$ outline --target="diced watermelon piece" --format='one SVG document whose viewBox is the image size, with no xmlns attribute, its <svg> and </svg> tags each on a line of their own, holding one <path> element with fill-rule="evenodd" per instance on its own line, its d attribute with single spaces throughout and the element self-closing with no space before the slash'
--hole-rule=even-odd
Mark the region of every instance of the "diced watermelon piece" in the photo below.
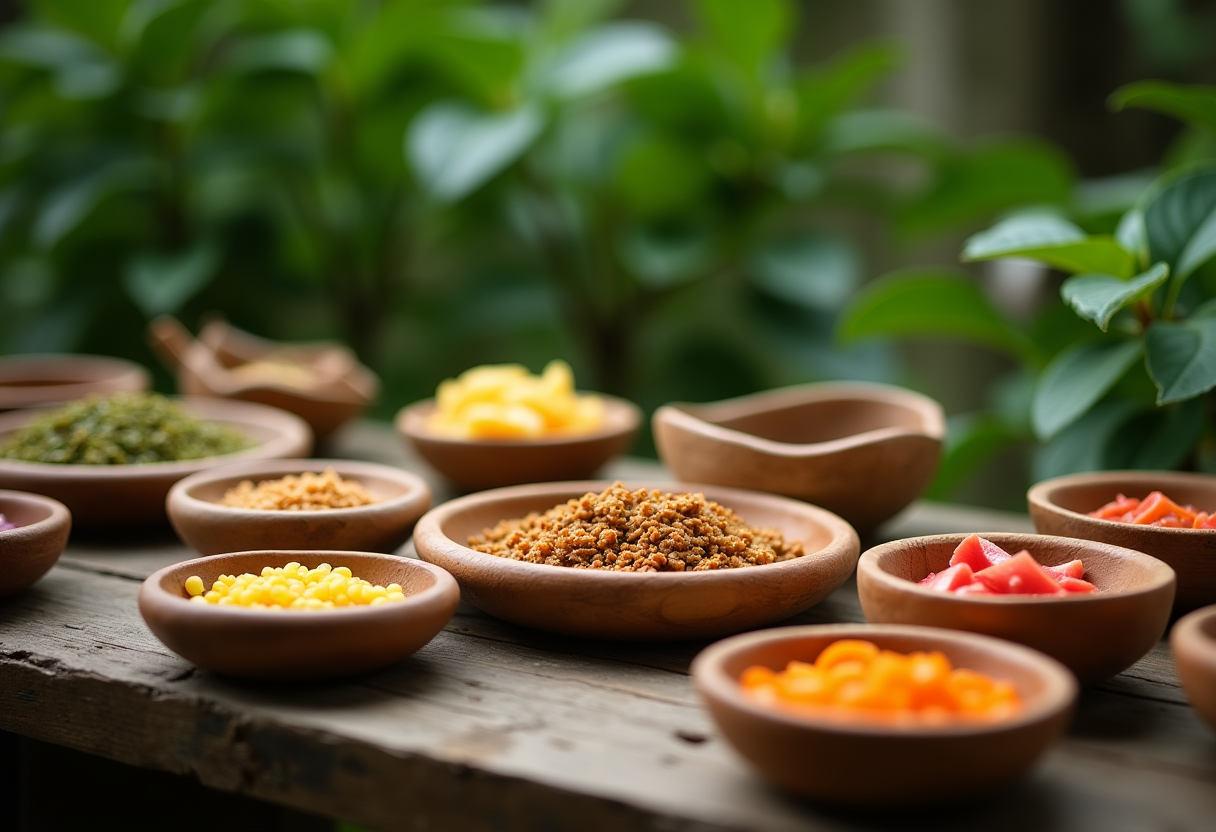
<svg viewBox="0 0 1216 832">
<path fill-rule="evenodd" d="M 1090 582 L 1077 578 L 1069 576 L 1065 576 L 1058 579 L 1058 582 L 1062 589 L 1070 593 L 1090 593 L 1098 591 L 1096 586 Z"/>
<path fill-rule="evenodd" d="M 980 595 L 985 596 L 989 596 L 994 594 L 982 583 L 976 581 L 970 584 L 958 587 L 957 589 L 953 590 L 954 594 L 962 596 Z"/>
<path fill-rule="evenodd" d="M 975 578 L 993 592 L 999 594 L 1057 594 L 1062 592 L 1061 585 L 1027 553 L 1020 554 L 976 573 Z"/>
<path fill-rule="evenodd" d="M 1206 512 L 1199 512 L 1193 522 L 1192 528 L 1201 529 L 1216 529 L 1216 514 L 1209 514 Z"/>
<path fill-rule="evenodd" d="M 938 573 L 931 573 L 926 578 L 919 581 L 919 585 L 930 589 L 949 592 L 974 583 L 974 572 L 967 563 L 960 563 Z"/>
<path fill-rule="evenodd" d="M 1067 563 L 1056 566 L 1039 565 L 1058 581 L 1066 577 L 1076 579 L 1082 579 L 1084 576 L 1084 567 L 1082 561 L 1077 558 Z"/>
<path fill-rule="evenodd" d="M 1003 561 L 1009 559 L 1010 555 L 999 546 L 974 534 L 964 539 L 955 550 L 950 561 L 951 567 L 960 563 L 966 563 L 972 568 L 973 572 L 977 572 Z"/>
<path fill-rule="evenodd" d="M 1089 516 L 1101 519 L 1130 522 L 1129 515 L 1133 515 L 1140 505 L 1141 501 L 1137 498 L 1130 498 L 1120 493 L 1115 500 L 1094 511 L 1089 512 Z"/>
<path fill-rule="evenodd" d="M 1132 522 L 1136 524 L 1149 525 L 1158 525 L 1158 521 L 1167 521 L 1159 525 L 1180 525 L 1183 520 L 1188 528 L 1193 522 L 1196 512 L 1188 507 L 1181 506 L 1159 491 L 1154 491 L 1143 500 L 1134 515 Z"/>
</svg>

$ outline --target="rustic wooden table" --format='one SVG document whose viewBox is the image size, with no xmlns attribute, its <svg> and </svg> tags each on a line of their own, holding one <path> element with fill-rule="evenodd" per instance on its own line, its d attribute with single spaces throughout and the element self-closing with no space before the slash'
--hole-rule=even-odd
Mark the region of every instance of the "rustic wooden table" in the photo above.
<svg viewBox="0 0 1216 832">
<path fill-rule="evenodd" d="M 1027 778 L 975 802 L 962 795 L 935 809 L 884 813 L 810 805 L 771 789 L 720 738 L 689 681 L 688 664 L 703 644 L 602 644 L 534 632 L 494 620 L 463 604 L 447 628 L 421 652 L 385 671 L 339 683 L 282 686 L 242 683 L 198 670 L 166 650 L 143 625 L 135 602 L 141 579 L 160 567 L 190 555 L 182 544 L 164 537 L 72 542 L 58 565 L 31 589 L 0 603 L 0 730 L 146 768 L 186 775 L 210 786 L 377 829 L 448 830 L 950 830 L 1216 830 L 1216 738 L 1186 703 L 1164 642 L 1125 674 L 1082 693 L 1073 726 Z M 1023 530 L 1030 525 L 1023 516 L 919 504 L 881 530 L 881 538 L 950 531 Z M 363 423 L 340 436 L 336 454 L 424 468 L 407 456 L 387 426 Z M 789 623 L 862 621 L 854 583 Z M 609 475 L 655 475 L 653 463 L 617 463 Z M 941 789 L 950 791 L 950 770 L 942 770 Z"/>
</svg>

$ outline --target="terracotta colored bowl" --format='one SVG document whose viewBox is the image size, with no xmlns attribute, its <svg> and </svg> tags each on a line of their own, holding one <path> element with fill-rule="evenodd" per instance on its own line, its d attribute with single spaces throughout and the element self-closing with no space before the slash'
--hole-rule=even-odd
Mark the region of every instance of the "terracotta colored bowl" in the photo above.
<svg viewBox="0 0 1216 832">
<path fill-rule="evenodd" d="M 1046 480 L 1031 487 L 1028 493 L 1029 510 L 1037 532 L 1100 541 L 1144 552 L 1170 565 L 1177 573 L 1177 592 L 1173 608 L 1176 614 L 1216 602 L 1216 530 L 1173 529 L 1122 523 L 1089 517 L 1088 513 L 1115 499 L 1117 492 L 1140 499 L 1157 489 L 1178 502 L 1216 513 L 1216 477 L 1199 474 L 1159 471 L 1107 471 L 1066 476 Z"/>
<path fill-rule="evenodd" d="M 797 559 L 760 566 L 697 572 L 660 572 L 642 573 L 581 569 L 524 562 L 478 552 L 465 546 L 469 538 L 506 519 L 521 518 L 533 511 L 543 511 L 589 492 L 600 492 L 611 484 L 599 480 L 508 487 L 458 498 L 429 511 L 415 528 L 414 543 L 421 558 L 451 571 L 460 584 L 464 599 L 490 614 L 519 624 L 568 635 L 610 639 L 657 640 L 707 638 L 772 624 L 816 604 L 846 580 L 854 568 L 860 546 L 855 532 L 841 518 L 816 507 L 776 496 L 719 487 L 682 484 L 629 483 L 628 487 L 697 492 L 735 511 L 751 526 L 778 529 L 786 539 L 801 541 L 807 554 Z"/>
<path fill-rule="evenodd" d="M 301 419 L 287 412 L 259 405 L 208 398 L 183 398 L 183 402 L 191 413 L 201 418 L 227 424 L 248 435 L 259 444 L 239 453 L 194 460 L 121 466 L 45 464 L 0 459 L 0 486 L 48 495 L 66 504 L 71 511 L 75 526 L 92 528 L 149 526 L 166 523 L 165 499 L 170 487 L 180 479 L 200 470 L 241 461 L 303 456 L 311 450 L 311 431 Z M 38 415 L 41 411 L 24 410 L 0 415 L 0 442 Z"/>
<path fill-rule="evenodd" d="M 55 500 L 41 495 L 9 490 L 0 490 L 0 513 L 10 522 L 17 524 L 17 528 L 0 532 L 0 598 L 13 594 L 31 585 L 48 572 L 61 555 L 69 536 L 71 525 L 71 516 L 66 506 Z"/>
<path fill-rule="evenodd" d="M 21 408 L 46 406 L 76 400 L 91 394 L 110 394 L 118 392 L 139 392 L 149 389 L 150 376 L 147 370 L 135 363 L 121 359 L 101 356 L 64 354 L 44 354 L 0 357 L 0 411 Z"/>
<path fill-rule="evenodd" d="M 535 440 L 464 440 L 445 437 L 431 431 L 426 424 L 436 406 L 433 399 L 416 402 L 400 410 L 395 421 L 398 432 L 437 470 L 462 489 L 472 491 L 518 484 L 579 479 L 591 476 L 612 457 L 627 450 L 632 444 L 641 420 L 641 413 L 637 406 L 625 400 L 597 393 L 604 403 L 604 425 L 595 432 L 574 436 Z"/>
<path fill-rule="evenodd" d="M 804 500 L 836 512 L 863 534 L 897 513 L 923 492 L 936 471 L 945 427 L 943 411 L 936 402 L 911 390 L 880 384 L 833 382 L 790 387 L 704 405 L 674 403 L 657 409 L 652 420 L 659 457 L 682 481 L 707 483 L 772 492 Z"/>
<path fill-rule="evenodd" d="M 872 805 L 953 801 L 977 791 L 1009 785 L 1010 780 L 1023 774 L 1067 726 L 1077 689 L 1069 671 L 1053 660 L 1025 647 L 978 635 L 925 627 L 842 624 L 779 628 L 741 635 L 716 643 L 699 654 L 692 664 L 692 676 L 717 726 L 733 747 L 766 777 L 785 789 L 825 802 Z M 941 650 L 954 665 L 1014 682 L 1024 705 L 1018 714 L 999 722 L 925 727 L 866 724 L 863 720 L 817 719 L 758 704 L 745 696 L 737 680 L 748 666 L 761 665 L 780 671 L 792 660 L 812 662 L 829 643 L 846 638 L 866 639 L 894 651 Z"/>
<path fill-rule="evenodd" d="M 1188 700 L 1199 714 L 1212 728 L 1216 730 L 1216 604 L 1190 613 L 1178 621 L 1171 631 L 1170 642 L 1181 681 Z"/>
<path fill-rule="evenodd" d="M 459 589 L 449 574 L 428 564 L 389 555 L 339 551 L 252 551 L 212 556 L 179 563 L 156 572 L 144 581 L 139 594 L 139 610 L 152 633 L 170 650 L 193 664 L 218 673 L 254 679 L 294 680 L 333 678 L 382 668 L 408 656 L 427 644 L 449 621 L 459 601 Z M 191 603 L 183 588 L 186 578 L 197 574 L 208 587 L 222 574 L 259 573 L 263 566 L 282 566 L 294 560 L 312 569 L 324 562 L 350 568 L 354 575 L 380 585 L 398 582 L 406 592 L 406 600 L 375 606 L 308 611 L 274 611 Z"/>
<path fill-rule="evenodd" d="M 1121 672 L 1147 653 L 1161 638 L 1167 625 L 1175 586 L 1174 573 L 1167 565 L 1142 553 L 1100 542 L 1028 534 L 980 533 L 1011 553 L 1025 548 L 1043 565 L 1058 565 L 1080 558 L 1086 568 L 1085 579 L 1095 584 L 1101 592 L 1066 596 L 961 596 L 920 587 L 916 582 L 947 567 L 952 553 L 967 534 L 951 534 L 902 539 L 874 547 L 863 554 L 858 565 L 858 591 L 864 615 L 871 623 L 923 625 L 970 631 L 1014 641 L 1042 651 L 1069 667 L 1083 684 L 1099 681 Z"/>
<path fill-rule="evenodd" d="M 390 553 L 406 541 L 417 520 L 430 508 L 432 498 L 428 484 L 418 476 L 390 466 L 364 462 L 316 459 L 312 460 L 270 460 L 230 465 L 198 472 L 176 483 L 168 492 L 167 509 L 171 522 L 181 539 L 204 555 L 263 549 L 298 550 L 318 549 L 381 552 Z M 330 467 L 342 478 L 360 482 L 378 501 L 365 506 L 309 511 L 280 511 L 233 508 L 217 503 L 227 491 L 246 479 L 258 483 L 304 472 L 319 473 Z"/>
</svg>

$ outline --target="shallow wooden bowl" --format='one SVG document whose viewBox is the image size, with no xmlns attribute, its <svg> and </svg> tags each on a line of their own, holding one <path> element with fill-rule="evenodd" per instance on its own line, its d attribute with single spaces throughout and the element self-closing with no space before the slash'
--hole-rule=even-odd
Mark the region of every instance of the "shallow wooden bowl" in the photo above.
<svg viewBox="0 0 1216 832">
<path fill-rule="evenodd" d="M 673 403 L 657 409 L 652 420 L 659 457 L 683 481 L 708 483 L 771 492 L 811 502 L 842 516 L 862 534 L 899 512 L 922 493 L 932 479 L 938 463 L 945 426 L 942 408 L 930 398 L 896 386 L 851 382 L 833 382 L 795 386 L 704 405 Z"/>
<path fill-rule="evenodd" d="M 1025 772 L 1066 727 L 1076 695 L 1076 682 L 1061 664 L 1028 648 L 984 636 L 925 627 L 842 624 L 778 628 L 728 638 L 705 649 L 692 663 L 692 677 L 717 726 L 731 745 L 766 777 L 786 789 L 817 800 L 836 803 L 875 805 L 953 801 L 977 791 L 1004 786 Z M 858 720 L 818 719 L 763 706 L 746 697 L 737 680 L 748 666 L 761 665 L 780 671 L 792 660 L 812 662 L 829 643 L 843 639 L 867 639 L 882 648 L 903 652 L 941 650 L 955 665 L 1015 683 L 1024 707 L 1013 717 L 993 723 L 965 723 L 932 727 L 877 725 Z"/>
<path fill-rule="evenodd" d="M 41 495 L 9 490 L 0 490 L 0 513 L 9 521 L 16 524 L 18 528 L 0 531 L 0 598 L 13 594 L 33 584 L 52 567 L 61 555 L 69 536 L 71 525 L 71 516 L 66 506 L 56 500 Z"/>
<path fill-rule="evenodd" d="M 1176 501 L 1210 512 L 1216 512 L 1216 477 L 1200 474 L 1160 471 L 1106 471 L 1072 475 L 1046 480 L 1031 487 L 1028 492 L 1029 510 L 1036 529 L 1041 533 L 1095 540 L 1144 552 L 1170 565 L 1177 575 L 1177 591 L 1174 604 L 1175 615 L 1216 602 L 1216 530 L 1175 529 L 1129 524 L 1089 517 L 1088 513 L 1115 499 L 1120 492 L 1130 497 L 1142 498 L 1157 489 Z"/>
<path fill-rule="evenodd" d="M 139 592 L 139 609 L 150 630 L 168 649 L 197 666 L 227 675 L 263 680 L 298 680 L 333 678 L 382 668 L 410 655 L 429 642 L 449 621 L 459 601 L 459 589 L 449 574 L 429 564 L 389 555 L 362 552 L 269 550 L 224 554 L 186 561 L 160 570 L 145 580 Z M 293 560 L 313 569 L 323 562 L 350 568 L 355 576 L 379 585 L 400 584 L 408 597 L 403 601 L 373 606 L 309 611 L 286 610 L 274 611 L 191 603 L 184 589 L 185 579 L 197 574 L 208 588 L 221 574 L 259 573 L 264 566 L 281 567 Z"/>
<path fill-rule="evenodd" d="M 641 421 L 641 412 L 637 406 L 626 400 L 597 393 L 604 403 L 604 422 L 600 429 L 590 433 L 533 440 L 463 440 L 443 436 L 432 431 L 427 423 L 435 408 L 434 399 L 427 399 L 407 406 L 398 413 L 395 422 L 398 432 L 437 470 L 463 490 L 472 491 L 518 484 L 579 479 L 591 476 L 612 457 L 627 450 L 631 446 Z"/>
<path fill-rule="evenodd" d="M 1086 568 L 1085 579 L 1095 584 L 1101 592 L 1066 596 L 962 596 L 923 588 L 916 583 L 930 573 L 945 569 L 954 550 L 967 534 L 950 534 L 895 540 L 864 552 L 858 564 L 858 592 L 866 619 L 872 623 L 923 625 L 975 632 L 1017 642 L 1044 652 L 1069 667 L 1083 684 L 1096 682 L 1121 672 L 1147 653 L 1161 638 L 1168 623 L 1175 585 L 1174 572 L 1165 564 L 1143 553 L 1100 542 L 1030 534 L 980 533 L 1011 553 L 1025 548 L 1043 565 L 1058 565 L 1080 558 Z"/>
<path fill-rule="evenodd" d="M 39 354 L 0 357 L 0 411 L 13 409 L 44 406 L 72 401 L 94 393 L 106 395 L 118 392 L 140 392 L 149 389 L 150 375 L 146 369 L 130 361 L 105 356 L 62 354 Z"/>
<path fill-rule="evenodd" d="M 626 483 L 627 487 L 703 493 L 708 498 L 736 511 L 748 525 L 778 529 L 787 540 L 801 541 L 807 554 L 794 560 L 753 567 L 695 572 L 639 573 L 581 569 L 524 562 L 477 552 L 466 545 L 470 538 L 506 519 L 522 518 L 532 511 L 543 511 L 589 492 L 601 492 L 611 484 L 600 480 L 515 486 L 466 496 L 438 506 L 422 518 L 415 530 L 414 543 L 420 557 L 451 572 L 460 584 L 464 599 L 491 615 L 527 626 L 573 636 L 631 640 L 669 640 L 713 637 L 771 624 L 817 604 L 849 577 L 860 551 L 857 535 L 844 520 L 815 506 L 771 495 L 713 486 L 664 483 Z"/>
<path fill-rule="evenodd" d="M 1190 613 L 1178 621 L 1171 631 L 1170 643 L 1184 691 L 1192 706 L 1211 727 L 1216 731 L 1216 604 Z"/>
<path fill-rule="evenodd" d="M 282 410 L 248 403 L 206 398 L 182 398 L 182 402 L 192 414 L 200 418 L 230 425 L 253 439 L 257 445 L 239 453 L 193 460 L 133 465 L 73 465 L 38 463 L 0 459 L 0 487 L 41 493 L 59 500 L 69 507 L 77 527 L 104 528 L 149 526 L 166 523 L 165 499 L 170 487 L 180 479 L 201 470 L 242 461 L 304 456 L 311 450 L 312 438 L 308 426 L 299 418 Z M 43 411 L 23 410 L 0 415 L 0 443 Z"/>
<path fill-rule="evenodd" d="M 272 460 L 241 463 L 201 471 L 179 481 L 168 491 L 167 508 L 170 521 L 183 541 L 204 555 L 263 549 L 299 550 L 318 549 L 390 553 L 406 541 L 417 520 L 431 507 L 431 489 L 421 477 L 394 467 L 372 463 L 340 460 L 311 459 L 307 460 Z M 342 478 L 359 481 L 378 501 L 365 506 L 307 511 L 281 511 L 235 508 L 218 504 L 225 493 L 245 479 L 257 483 L 306 472 L 320 473 L 330 467 Z"/>
</svg>

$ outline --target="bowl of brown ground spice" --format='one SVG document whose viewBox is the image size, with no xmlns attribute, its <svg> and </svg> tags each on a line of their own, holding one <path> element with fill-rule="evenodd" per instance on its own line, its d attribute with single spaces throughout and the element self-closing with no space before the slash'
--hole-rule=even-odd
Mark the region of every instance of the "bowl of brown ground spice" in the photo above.
<svg viewBox="0 0 1216 832">
<path fill-rule="evenodd" d="M 850 576 L 859 556 L 858 534 L 843 519 L 823 509 L 785 497 L 716 486 L 580 481 L 513 486 L 469 495 L 436 507 L 420 520 L 413 538 L 420 558 L 452 572 L 461 586 L 463 599 L 492 615 L 520 624 L 567 635 L 626 640 L 671 640 L 715 637 L 774 624 L 819 602 Z"/>
<path fill-rule="evenodd" d="M 358 461 L 313 459 L 309 460 L 275 460 L 226 466 L 184 478 L 171 489 L 166 502 L 170 521 L 183 541 L 205 555 L 262 549 L 308 550 L 329 549 L 390 553 L 407 540 L 417 521 L 432 504 L 431 489 L 420 476 L 390 466 Z"/>
</svg>

